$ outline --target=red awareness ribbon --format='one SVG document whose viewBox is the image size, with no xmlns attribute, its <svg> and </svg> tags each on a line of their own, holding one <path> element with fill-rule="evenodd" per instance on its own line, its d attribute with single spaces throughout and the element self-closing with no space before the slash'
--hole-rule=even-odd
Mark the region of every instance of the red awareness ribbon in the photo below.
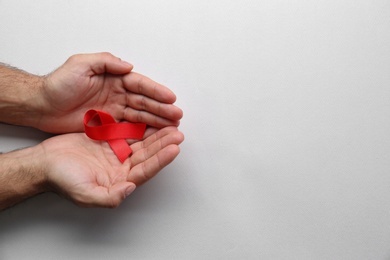
<svg viewBox="0 0 390 260">
<path fill-rule="evenodd" d="M 129 122 L 117 123 L 111 115 L 102 111 L 96 110 L 90 110 L 85 113 L 84 118 L 84 127 L 86 135 L 90 138 L 94 140 L 104 140 L 108 142 L 111 148 L 118 158 L 122 163 L 129 157 L 132 152 L 131 148 L 126 141 L 126 139 L 142 139 L 146 128 L 146 124 L 142 123 L 127 123 Z"/>
</svg>

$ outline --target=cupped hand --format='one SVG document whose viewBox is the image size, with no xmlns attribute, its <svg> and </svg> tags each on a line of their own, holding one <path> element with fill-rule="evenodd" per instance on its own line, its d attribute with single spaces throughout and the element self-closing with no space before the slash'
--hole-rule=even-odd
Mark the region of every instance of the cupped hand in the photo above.
<svg viewBox="0 0 390 260">
<path fill-rule="evenodd" d="M 52 190 L 69 199 L 78 205 L 86 207 L 107 207 L 112 208 L 116 207 L 138 186 L 149 180 L 167 165 L 173 161 L 180 151 L 179 145 L 184 139 L 183 134 L 175 127 L 166 127 L 157 131 L 149 129 L 146 133 L 147 137 L 142 141 L 136 141 L 129 144 L 133 151 L 132 155 L 122 164 L 115 155 L 107 143 L 103 141 L 94 141 L 90 139 L 83 133 L 77 133 L 61 135 L 50 138 L 40 144 L 43 149 L 47 162 L 44 170 L 47 181 Z"/>
<path fill-rule="evenodd" d="M 181 109 L 172 104 L 177 100 L 175 94 L 166 87 L 140 74 L 132 72 L 133 66 L 109 53 L 98 53 L 94 54 L 80 54 L 72 56 L 60 67 L 49 75 L 45 76 L 42 90 L 41 117 L 37 123 L 37 128 L 47 132 L 56 133 L 62 133 L 79 132 L 83 130 L 82 119 L 86 111 L 90 109 L 98 109 L 109 113 L 118 121 L 141 122 L 156 128 L 162 128 L 168 126 L 178 126 L 182 115 Z"/>
</svg>

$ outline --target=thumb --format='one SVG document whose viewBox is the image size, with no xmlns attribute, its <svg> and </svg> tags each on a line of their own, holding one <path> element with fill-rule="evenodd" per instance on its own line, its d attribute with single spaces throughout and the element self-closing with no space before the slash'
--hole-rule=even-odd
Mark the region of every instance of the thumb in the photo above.
<svg viewBox="0 0 390 260">
<path fill-rule="evenodd" d="M 114 185 L 108 188 L 106 187 L 99 186 L 94 189 L 90 190 L 89 194 L 84 197 L 85 201 L 77 204 L 88 207 L 95 207 L 114 208 L 118 207 L 127 196 L 128 196 L 135 190 L 136 186 L 133 182 L 121 182 Z"/>
<path fill-rule="evenodd" d="M 107 73 L 118 74 L 124 74 L 128 73 L 133 69 L 133 65 L 130 64 L 113 55 L 112 54 L 107 52 L 102 53 L 90 54 L 90 61 L 91 67 L 94 71 L 95 73 L 99 74 L 107 72 Z"/>
<path fill-rule="evenodd" d="M 133 69 L 133 65 L 125 61 L 124 61 L 108 52 L 101 52 L 103 53 L 84 54 L 80 54 L 72 56 L 67 62 L 74 63 L 77 65 L 81 63 L 86 65 L 96 74 L 108 73 L 115 74 L 127 74 Z"/>
</svg>

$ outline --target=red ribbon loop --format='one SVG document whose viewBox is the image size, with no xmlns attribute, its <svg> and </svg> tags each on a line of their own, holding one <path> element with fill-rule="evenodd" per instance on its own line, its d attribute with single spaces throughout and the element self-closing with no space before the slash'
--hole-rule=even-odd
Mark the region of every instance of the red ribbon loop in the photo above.
<svg viewBox="0 0 390 260">
<path fill-rule="evenodd" d="M 86 135 L 90 138 L 94 140 L 104 140 L 108 142 L 111 148 L 118 158 L 122 163 L 129 157 L 132 151 L 129 145 L 127 144 L 126 139 L 142 139 L 146 128 L 146 124 L 140 123 L 117 123 L 113 117 L 109 114 L 102 111 L 94 110 L 90 110 L 85 113 L 84 118 L 84 127 Z M 95 125 L 91 126 L 92 122 Z"/>
</svg>

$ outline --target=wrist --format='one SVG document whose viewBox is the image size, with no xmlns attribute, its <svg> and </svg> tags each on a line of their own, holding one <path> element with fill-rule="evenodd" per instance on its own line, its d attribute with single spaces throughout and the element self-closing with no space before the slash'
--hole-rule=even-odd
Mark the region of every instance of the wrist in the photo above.
<svg viewBox="0 0 390 260">
<path fill-rule="evenodd" d="M 0 66 L 0 92 L 2 93 L 0 96 L 0 121 L 11 124 L 35 127 L 39 121 L 42 113 L 42 99 L 41 94 L 45 77 L 30 74 L 20 70 L 3 66 Z"/>
<path fill-rule="evenodd" d="M 7 184 L 0 187 L 0 210 L 11 206 L 25 199 L 44 192 L 48 190 L 45 171 L 44 153 L 41 147 L 39 146 L 32 147 L 7 153 L 0 156 L 0 183 Z"/>
<path fill-rule="evenodd" d="M 30 173 L 31 186 L 32 186 L 31 192 L 33 195 L 49 191 L 47 182 L 46 165 L 47 166 L 45 153 L 43 149 L 40 144 L 33 147 L 25 148 L 24 150 L 25 154 L 21 157 L 19 161 L 23 168 L 26 169 L 28 173 Z"/>
<path fill-rule="evenodd" d="M 46 187 L 47 185 L 45 169 L 45 164 L 44 159 L 45 157 L 44 152 L 40 145 L 38 145 L 13 152 L 10 160 L 16 169 L 20 176 L 23 176 L 23 180 L 19 183 L 20 193 L 26 193 L 30 195 L 33 195 L 47 191 Z"/>
</svg>

